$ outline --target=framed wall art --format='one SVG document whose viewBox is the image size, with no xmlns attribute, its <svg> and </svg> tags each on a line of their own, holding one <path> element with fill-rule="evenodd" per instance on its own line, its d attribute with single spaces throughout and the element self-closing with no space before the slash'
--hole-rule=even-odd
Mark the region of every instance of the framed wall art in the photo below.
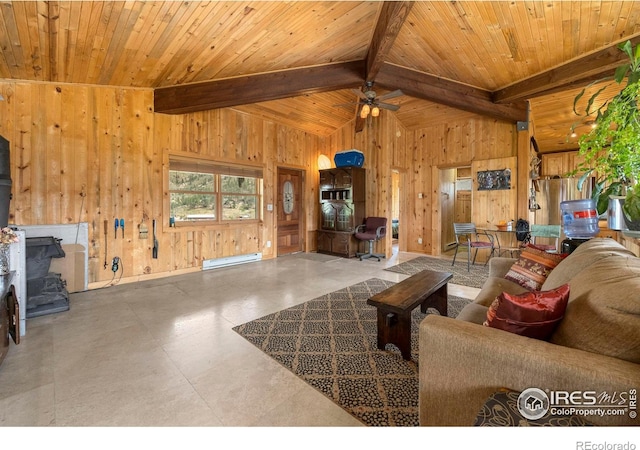
<svg viewBox="0 0 640 450">
<path fill-rule="evenodd" d="M 501 170 L 478 171 L 477 176 L 478 190 L 506 190 L 510 189 L 511 179 L 511 169 L 503 169 Z"/>
</svg>

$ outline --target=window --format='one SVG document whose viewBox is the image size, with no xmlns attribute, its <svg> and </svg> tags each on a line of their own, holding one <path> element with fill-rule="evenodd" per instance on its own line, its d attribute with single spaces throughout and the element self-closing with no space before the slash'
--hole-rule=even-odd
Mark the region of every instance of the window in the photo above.
<svg viewBox="0 0 640 450">
<path fill-rule="evenodd" d="M 169 180 L 170 198 L 170 214 L 176 221 L 195 220 L 216 220 L 216 184 L 215 175 L 211 173 L 205 173 L 175 170 L 170 170 Z"/>
<path fill-rule="evenodd" d="M 251 178 L 229 175 L 220 175 L 220 190 L 222 201 L 222 220 L 229 220 L 257 219 L 257 206 L 258 205 L 257 184 L 258 178 Z"/>
<path fill-rule="evenodd" d="M 204 160 L 196 162 L 178 159 L 170 160 L 169 178 L 170 214 L 176 223 L 239 221 L 246 220 L 258 220 L 260 216 L 261 195 L 262 187 L 262 174 L 261 169 L 250 167 L 225 166 Z"/>
</svg>

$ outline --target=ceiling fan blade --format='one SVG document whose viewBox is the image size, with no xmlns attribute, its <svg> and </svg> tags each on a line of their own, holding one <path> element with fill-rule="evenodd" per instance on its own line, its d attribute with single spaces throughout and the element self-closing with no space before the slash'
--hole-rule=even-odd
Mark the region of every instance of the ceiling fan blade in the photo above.
<svg viewBox="0 0 640 450">
<path fill-rule="evenodd" d="M 393 91 L 382 95 L 376 98 L 379 100 L 384 100 L 397 97 L 404 95 L 402 91 L 398 89 L 398 90 Z"/>
<path fill-rule="evenodd" d="M 365 100 L 367 100 L 367 98 L 363 92 L 361 90 L 357 89 L 351 89 L 352 92 L 357 95 L 360 99 Z"/>
<path fill-rule="evenodd" d="M 389 110 L 393 111 L 397 111 L 400 107 L 399 105 L 390 104 L 386 103 L 382 103 L 378 102 L 377 105 L 378 107 Z"/>
</svg>

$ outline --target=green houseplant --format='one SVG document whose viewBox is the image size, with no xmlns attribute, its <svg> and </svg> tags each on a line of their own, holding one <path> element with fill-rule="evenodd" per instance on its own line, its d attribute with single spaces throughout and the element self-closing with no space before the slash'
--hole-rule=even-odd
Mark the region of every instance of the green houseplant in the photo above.
<svg viewBox="0 0 640 450">
<path fill-rule="evenodd" d="M 640 186 L 639 182 L 640 168 L 640 111 L 638 107 L 640 92 L 640 46 L 633 47 L 629 40 L 617 47 L 629 57 L 629 62 L 618 67 L 612 79 L 623 87 L 616 95 L 603 101 L 599 97 L 608 86 L 601 88 L 588 99 L 584 113 L 584 121 L 592 119 L 594 125 L 590 132 L 581 136 L 579 140 L 579 153 L 583 161 L 571 175 L 584 172 L 579 181 L 584 182 L 590 175 L 596 175 L 596 185 L 592 196 L 596 201 L 598 213 L 601 214 L 607 210 L 609 198 L 613 196 L 624 196 L 623 210 L 629 229 L 640 229 Z M 574 99 L 574 112 L 579 115 L 577 104 L 586 91 L 586 87 Z"/>
</svg>

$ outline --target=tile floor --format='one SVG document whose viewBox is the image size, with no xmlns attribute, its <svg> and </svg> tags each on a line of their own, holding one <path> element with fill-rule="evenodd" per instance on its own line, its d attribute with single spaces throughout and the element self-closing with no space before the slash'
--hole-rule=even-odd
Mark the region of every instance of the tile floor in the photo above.
<svg viewBox="0 0 640 450">
<path fill-rule="evenodd" d="M 346 259 L 317 254 L 297 254 L 259 262 L 142 282 L 125 284 L 71 295 L 69 311 L 28 320 L 26 335 L 19 346 L 12 345 L 0 371 L 0 426 L 133 426 L 262 426 L 291 426 L 354 427 L 361 423 L 235 333 L 232 327 L 372 277 L 398 281 L 407 277 L 382 269 L 420 255 L 396 252 L 392 258 L 381 261 Z M 473 298 L 478 290 L 451 285 L 450 294 Z"/>
</svg>

